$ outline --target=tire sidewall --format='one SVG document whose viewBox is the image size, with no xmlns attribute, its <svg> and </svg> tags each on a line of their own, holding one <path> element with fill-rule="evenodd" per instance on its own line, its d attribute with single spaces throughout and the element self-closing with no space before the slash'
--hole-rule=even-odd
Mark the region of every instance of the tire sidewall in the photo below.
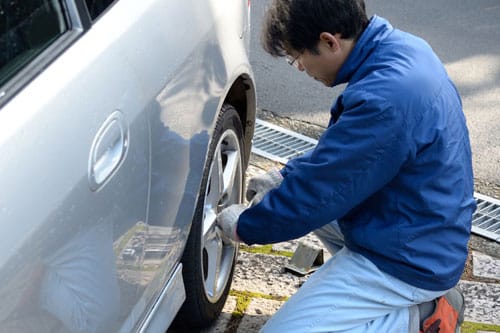
<svg viewBox="0 0 500 333">
<path fill-rule="evenodd" d="M 243 169 L 244 153 L 243 130 L 239 115 L 233 106 L 225 104 L 222 108 L 217 119 L 205 165 L 197 204 L 190 232 L 182 260 L 184 266 L 183 271 L 186 293 L 186 300 L 176 319 L 177 324 L 184 326 L 195 327 L 203 327 L 207 326 L 215 320 L 221 312 L 229 293 L 231 282 L 234 272 L 239 245 L 235 244 L 235 251 L 232 266 L 225 287 L 219 298 L 214 302 L 210 301 L 206 294 L 204 283 L 203 268 L 203 220 L 205 200 L 210 172 L 216 150 L 220 140 L 223 136 L 225 132 L 230 130 L 234 131 L 238 139 L 241 165 Z M 243 197 L 244 179 L 244 170 L 241 170 L 241 182 L 242 186 L 239 197 L 239 202 L 242 202 Z"/>
</svg>

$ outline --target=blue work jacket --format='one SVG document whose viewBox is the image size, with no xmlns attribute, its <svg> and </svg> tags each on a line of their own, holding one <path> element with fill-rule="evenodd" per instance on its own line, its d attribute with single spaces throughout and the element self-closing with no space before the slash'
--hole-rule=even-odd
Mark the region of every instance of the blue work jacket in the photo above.
<svg viewBox="0 0 500 333">
<path fill-rule="evenodd" d="M 330 123 L 313 151 L 303 156 L 290 161 L 282 171 L 284 179 L 280 187 L 269 192 L 259 204 L 242 212 L 236 232 L 245 243 L 273 243 L 298 238 L 334 220 L 338 220 L 348 248 L 367 257 L 383 271 L 412 285 L 429 290 L 446 290 L 457 283 L 464 269 L 475 201 L 473 195 L 473 177 L 469 137 L 459 95 L 440 61 L 426 42 L 412 35 L 393 28 L 385 19 L 374 16 L 340 70 L 335 84 L 349 83 L 332 107 Z"/>
</svg>

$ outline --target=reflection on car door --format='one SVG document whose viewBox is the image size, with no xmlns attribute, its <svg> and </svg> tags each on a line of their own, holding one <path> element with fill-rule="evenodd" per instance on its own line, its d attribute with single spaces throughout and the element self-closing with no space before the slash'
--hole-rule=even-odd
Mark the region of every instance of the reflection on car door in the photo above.
<svg viewBox="0 0 500 333">
<path fill-rule="evenodd" d="M 76 332 L 110 332 L 119 330 L 124 320 L 129 317 L 138 299 L 143 277 L 142 265 L 149 175 L 149 136 L 143 94 L 123 52 L 125 30 L 117 31 L 111 21 L 105 16 L 29 83 L 0 110 L 0 151 L 2 172 L 0 176 L 0 230 L 2 237 L 0 248 L 0 332 L 30 331 L 43 332 L 67 331 Z"/>
<path fill-rule="evenodd" d="M 162 288 L 167 282 L 180 259 L 187 239 L 197 199 L 213 123 L 227 78 L 218 43 L 215 37 L 213 15 L 210 1 L 184 0 L 180 1 L 150 1 L 147 6 L 132 5 L 137 23 L 136 29 L 140 29 L 143 34 L 152 38 L 134 38 L 129 41 L 127 52 L 132 67 L 138 69 L 138 77 L 150 102 L 148 110 L 151 136 L 151 175 L 150 198 L 148 208 L 148 231 L 146 236 L 143 262 L 144 286 L 140 303 L 152 307 L 159 298 Z"/>
</svg>

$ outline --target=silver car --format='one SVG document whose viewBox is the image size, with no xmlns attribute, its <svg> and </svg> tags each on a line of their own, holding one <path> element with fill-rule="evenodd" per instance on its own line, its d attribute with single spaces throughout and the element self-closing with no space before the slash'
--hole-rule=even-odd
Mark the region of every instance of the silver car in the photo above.
<svg viewBox="0 0 500 333">
<path fill-rule="evenodd" d="M 255 88 L 248 57 L 250 0 L 0 0 L 0 332 L 164 332 L 172 325 L 183 328 L 209 326 L 219 315 L 229 291 L 238 245 L 223 237 L 215 224 L 216 213 L 230 204 L 241 202 L 255 120 Z"/>
</svg>

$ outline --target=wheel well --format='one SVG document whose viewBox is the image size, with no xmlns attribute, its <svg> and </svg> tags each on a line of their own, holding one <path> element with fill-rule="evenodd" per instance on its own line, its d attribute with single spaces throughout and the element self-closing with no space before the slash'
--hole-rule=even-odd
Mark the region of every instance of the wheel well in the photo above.
<svg viewBox="0 0 500 333">
<path fill-rule="evenodd" d="M 225 103 L 231 104 L 236 109 L 241 120 L 244 134 L 244 151 L 245 159 L 244 163 L 245 169 L 248 164 L 250 156 L 251 146 L 251 142 L 255 128 L 256 104 L 255 87 L 252 79 L 248 76 L 244 75 L 239 77 L 232 85 L 225 99 Z"/>
</svg>

